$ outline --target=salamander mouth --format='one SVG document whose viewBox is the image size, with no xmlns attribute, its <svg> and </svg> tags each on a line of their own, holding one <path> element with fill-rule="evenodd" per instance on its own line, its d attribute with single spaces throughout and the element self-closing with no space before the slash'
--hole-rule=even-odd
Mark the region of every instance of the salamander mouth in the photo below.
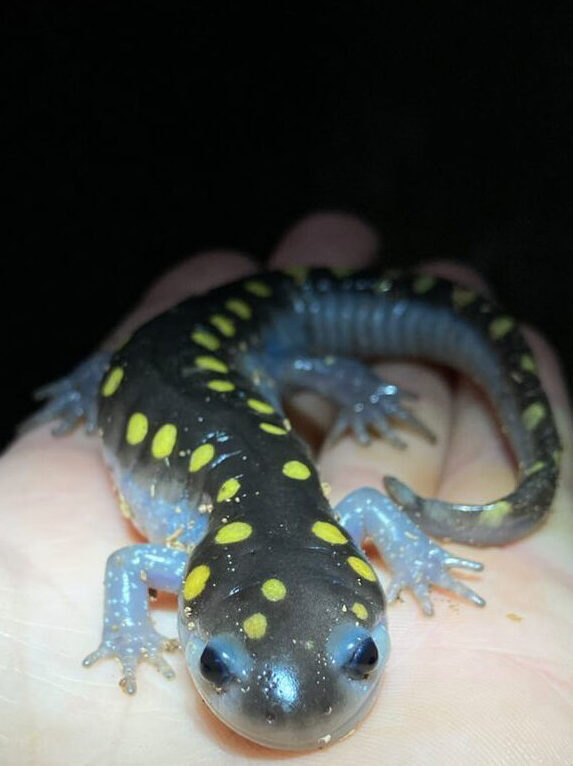
<svg viewBox="0 0 573 766">
<path fill-rule="evenodd" d="M 324 748 L 352 734 L 371 710 L 377 698 L 381 680 L 383 673 L 367 683 L 363 682 L 341 679 L 341 684 L 353 686 L 359 685 L 365 690 L 360 704 L 353 710 L 351 715 L 331 727 L 329 723 L 332 719 L 326 705 L 315 725 L 298 726 L 300 719 L 292 720 L 276 715 L 271 709 L 261 712 L 260 718 L 255 721 L 242 721 L 229 714 L 233 707 L 233 697 L 239 706 L 244 692 L 238 684 L 235 688 L 228 689 L 222 694 L 217 693 L 203 685 L 197 685 L 200 695 L 212 713 L 223 723 L 236 733 L 252 742 L 272 749 L 294 751 L 309 751 Z M 311 714 L 307 714 L 304 721 L 307 725 Z"/>
</svg>

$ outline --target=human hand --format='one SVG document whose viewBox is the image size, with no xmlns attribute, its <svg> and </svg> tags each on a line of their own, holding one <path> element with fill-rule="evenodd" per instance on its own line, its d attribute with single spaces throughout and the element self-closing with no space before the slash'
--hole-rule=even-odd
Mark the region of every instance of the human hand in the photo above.
<svg viewBox="0 0 573 766">
<path fill-rule="evenodd" d="M 89 671 L 81 667 L 81 659 L 97 642 L 101 631 L 104 565 L 109 552 L 140 538 L 120 515 L 101 457 L 99 441 L 78 430 L 70 436 L 55 440 L 44 426 L 17 440 L 0 461 L 0 502 L 4 524 L 0 560 L 0 582 L 4 595 L 0 624 L 0 761 L 9 765 L 115 763 L 151 766 L 168 762 L 236 764 L 252 761 L 270 762 L 284 755 L 245 741 L 217 721 L 200 700 L 186 672 L 182 655 L 170 657 L 178 676 L 170 683 L 144 663 L 139 670 L 138 692 L 132 699 L 118 691 L 119 667 L 114 663 L 100 663 Z M 373 710 L 354 735 L 323 753 L 296 754 L 300 763 L 379 763 L 382 751 L 385 763 L 568 764 L 573 747 L 571 712 L 573 665 L 571 660 L 573 545 L 571 446 L 572 423 L 563 381 L 553 353 L 535 331 L 528 331 L 565 448 L 560 488 L 549 521 L 530 537 L 502 548 L 479 549 L 449 544 L 451 552 L 484 561 L 483 573 L 461 576 L 488 601 L 483 611 L 434 589 L 435 617 L 425 618 L 409 592 L 388 610 L 392 649 L 380 695 Z M 396 475 L 423 495 L 477 503 L 502 496 L 514 483 L 514 467 L 482 394 L 466 380 L 432 366 L 409 362 L 385 362 L 374 366 L 387 379 L 419 394 L 415 412 L 439 436 L 436 446 L 408 433 L 408 449 L 400 452 L 380 439 L 363 448 L 349 435 L 321 450 L 321 444 L 333 414 L 330 405 L 310 394 L 299 394 L 292 404 L 294 421 L 317 451 L 322 478 L 332 486 L 332 504 L 359 486 L 381 487 L 381 475 Z M 377 238 L 367 227 L 348 216 L 322 215 L 305 220 L 288 233 L 269 260 L 270 268 L 297 264 L 366 267 L 373 259 Z M 146 319 L 187 296 L 256 271 L 252 261 L 237 253 L 197 255 L 160 279 L 117 333 L 119 338 Z M 154 613 L 161 633 L 176 635 L 175 600 L 161 595 Z M 433 263 L 423 269 L 480 288 L 480 279 L 460 266 Z M 389 580 L 380 566 L 382 582 Z"/>
</svg>

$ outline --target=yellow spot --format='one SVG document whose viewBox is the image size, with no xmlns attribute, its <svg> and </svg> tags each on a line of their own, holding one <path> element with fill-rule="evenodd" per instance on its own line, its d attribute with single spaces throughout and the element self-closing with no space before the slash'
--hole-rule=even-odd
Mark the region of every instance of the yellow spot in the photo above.
<svg viewBox="0 0 573 766">
<path fill-rule="evenodd" d="M 545 463 L 542 461 L 538 461 L 526 468 L 524 472 L 527 477 L 545 468 Z"/>
<path fill-rule="evenodd" d="M 222 373 L 228 373 L 228 366 L 223 362 L 215 357 L 211 356 L 197 356 L 195 360 L 196 366 L 202 369 L 204 369 Z"/>
<path fill-rule="evenodd" d="M 240 299 L 230 299 L 225 303 L 225 307 L 231 312 L 235 314 L 240 318 L 244 320 L 249 320 L 252 314 L 252 311 L 249 305 L 244 301 Z"/>
<path fill-rule="evenodd" d="M 266 598 L 270 601 L 275 602 L 279 601 L 285 598 L 286 594 L 286 587 L 282 581 L 276 578 L 272 578 L 265 581 L 261 587 L 262 592 L 265 598 Z"/>
<path fill-rule="evenodd" d="M 289 419 L 288 418 L 284 418 L 283 421 L 284 428 L 288 431 L 290 431 L 292 430 L 292 426 Z"/>
<path fill-rule="evenodd" d="M 250 408 L 259 413 L 264 414 L 271 414 L 274 412 L 274 408 L 266 402 L 252 398 L 247 400 L 247 404 Z"/>
<path fill-rule="evenodd" d="M 222 545 L 240 542 L 248 538 L 252 533 L 252 528 L 250 524 L 238 521 L 236 522 L 232 522 L 221 527 L 218 531 L 215 537 L 215 542 Z"/>
<path fill-rule="evenodd" d="M 191 338 L 195 343 L 204 347 L 211 351 L 217 350 L 220 346 L 220 342 L 218 338 L 214 335 L 208 332 L 197 330 L 192 333 Z"/>
<path fill-rule="evenodd" d="M 235 333 L 235 327 L 232 321 L 226 317 L 218 314 L 214 315 L 210 318 L 210 323 L 218 329 L 221 333 L 227 337 L 232 337 Z"/>
<path fill-rule="evenodd" d="M 290 478 L 300 480 L 307 480 L 311 474 L 311 472 L 307 465 L 297 460 L 292 460 L 285 463 L 282 470 L 283 474 Z"/>
<path fill-rule="evenodd" d="M 197 472 L 211 461 L 214 456 L 215 452 L 214 446 L 211 444 L 203 444 L 194 450 L 191 455 L 189 465 L 189 472 Z"/>
<path fill-rule="evenodd" d="M 307 277 L 309 270 L 309 266 L 297 265 L 299 266 L 294 266 L 284 269 L 284 273 L 291 277 L 299 285 L 303 284 Z"/>
<path fill-rule="evenodd" d="M 366 620 L 368 617 L 368 612 L 365 606 L 362 603 L 356 602 L 352 605 L 351 609 L 358 619 L 362 620 Z"/>
<path fill-rule="evenodd" d="M 102 396 L 107 397 L 111 396 L 116 392 L 124 377 L 124 370 L 120 367 L 116 367 L 111 370 L 106 378 L 101 390 Z"/>
<path fill-rule="evenodd" d="M 265 635 L 267 628 L 267 618 L 261 613 L 254 613 L 243 621 L 243 628 L 249 639 L 260 639 Z"/>
<path fill-rule="evenodd" d="M 263 282 L 259 280 L 250 280 L 244 283 L 244 289 L 255 296 L 263 298 L 272 296 L 272 289 L 268 285 Z"/>
<path fill-rule="evenodd" d="M 421 275 L 414 280 L 412 288 L 415 294 L 423 294 L 429 291 L 436 283 L 436 278 L 432 276 L 428 275 Z"/>
<path fill-rule="evenodd" d="M 201 564 L 195 567 L 190 571 L 185 580 L 183 591 L 184 599 L 186 600 L 190 600 L 195 598 L 202 593 L 209 578 L 211 572 L 209 566 Z"/>
<path fill-rule="evenodd" d="M 321 487 L 323 494 L 325 498 L 329 498 L 330 495 L 332 491 L 332 487 L 328 482 L 324 481 L 321 482 Z"/>
<path fill-rule="evenodd" d="M 372 582 L 376 581 L 376 576 L 372 568 L 362 559 L 355 556 L 351 556 L 347 559 L 349 564 L 356 573 L 361 577 Z"/>
<path fill-rule="evenodd" d="M 533 357 L 529 354 L 525 354 L 521 356 L 520 362 L 520 366 L 523 371 L 529 372 L 533 374 L 537 374 L 537 366 L 535 361 Z"/>
<path fill-rule="evenodd" d="M 479 518 L 479 522 L 491 526 L 496 527 L 500 525 L 505 517 L 511 512 L 513 505 L 508 501 L 504 500 L 500 500 L 485 507 Z"/>
<path fill-rule="evenodd" d="M 509 316 L 499 316 L 490 323 L 489 330 L 490 337 L 494 340 L 498 340 L 504 337 L 515 325 L 515 320 Z"/>
<path fill-rule="evenodd" d="M 454 286 L 451 298 L 453 306 L 457 309 L 461 309 L 472 303 L 477 298 L 477 294 L 475 291 L 459 286 Z"/>
<path fill-rule="evenodd" d="M 331 544 L 343 544 L 347 542 L 347 538 L 340 530 L 337 526 L 329 522 L 317 521 L 312 525 L 312 532 L 319 538 Z"/>
<path fill-rule="evenodd" d="M 157 459 L 162 459 L 168 457 L 173 450 L 177 435 L 177 429 L 175 425 L 168 423 L 160 427 L 154 436 L 151 447 L 151 454 Z"/>
<path fill-rule="evenodd" d="M 264 431 L 271 434 L 280 435 L 286 435 L 287 431 L 285 429 L 278 426 L 274 424 L 270 423 L 262 422 L 259 427 Z"/>
<path fill-rule="evenodd" d="M 149 426 L 148 419 L 144 414 L 138 412 L 133 414 L 132 414 L 128 422 L 126 434 L 126 439 L 129 444 L 134 445 L 141 443 L 145 438 L 147 434 Z"/>
<path fill-rule="evenodd" d="M 544 418 L 546 414 L 545 406 L 540 402 L 534 402 L 525 409 L 522 414 L 522 420 L 527 430 L 533 431 Z"/>
<path fill-rule="evenodd" d="M 241 486 L 239 481 L 235 478 L 230 478 L 223 483 L 220 488 L 217 497 L 217 502 L 221 503 L 230 499 L 237 493 Z"/>
<path fill-rule="evenodd" d="M 228 392 L 234 390 L 235 386 L 232 382 L 227 380 L 215 379 L 208 381 L 207 385 L 209 388 L 218 392 Z"/>
</svg>

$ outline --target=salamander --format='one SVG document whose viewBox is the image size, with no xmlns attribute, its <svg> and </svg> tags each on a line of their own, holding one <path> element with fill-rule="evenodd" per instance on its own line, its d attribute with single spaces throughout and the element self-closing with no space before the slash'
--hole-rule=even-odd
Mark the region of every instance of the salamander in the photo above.
<svg viewBox="0 0 573 766">
<path fill-rule="evenodd" d="M 390 651 L 385 606 L 409 587 L 427 615 L 432 614 L 431 585 L 443 587 L 481 606 L 483 599 L 451 574 L 452 567 L 481 571 L 479 562 L 451 555 L 428 535 L 481 546 L 503 544 L 528 534 L 546 518 L 558 481 L 560 444 L 549 403 L 538 378 L 534 357 L 515 320 L 492 301 L 463 286 L 426 274 L 298 268 L 243 279 L 184 301 L 142 327 L 118 350 L 96 353 L 65 378 L 41 389 L 38 396 L 47 400 L 31 424 L 59 419 L 55 434 L 65 434 L 84 418 L 86 430 L 101 434 L 104 457 L 116 486 L 121 510 L 150 542 L 127 546 L 111 554 L 106 565 L 104 624 L 100 646 L 83 661 L 87 667 L 103 657 L 117 657 L 122 669 L 120 685 L 130 695 L 136 691 L 136 665 L 145 659 L 168 678 L 174 673 L 162 654 L 181 646 L 189 672 L 203 700 L 225 724 L 248 739 L 277 749 L 308 749 L 331 743 L 350 733 L 373 705 Z M 308 448 L 291 426 L 282 405 L 285 393 L 306 388 L 331 399 L 339 407 L 331 438 L 350 430 L 361 444 L 378 436 L 402 447 L 396 424 L 405 423 L 429 441 L 435 437 L 405 404 L 409 394 L 377 376 L 365 363 L 379 356 L 424 358 L 450 366 L 473 378 L 486 391 L 517 460 L 519 471 L 515 491 L 484 504 L 461 504 L 421 497 L 395 477 L 384 477 L 386 495 L 375 488 L 359 488 L 331 508 Z M 149 612 L 150 593 L 159 590 L 178 593 L 178 641 L 158 634 Z M 386 596 L 361 546 L 370 538 L 393 574 Z"/>
</svg>

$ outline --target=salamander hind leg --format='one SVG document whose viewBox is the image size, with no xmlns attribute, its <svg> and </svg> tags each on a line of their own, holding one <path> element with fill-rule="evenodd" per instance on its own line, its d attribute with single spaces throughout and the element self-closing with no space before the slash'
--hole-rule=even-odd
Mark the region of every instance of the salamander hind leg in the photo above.
<svg viewBox="0 0 573 766">
<path fill-rule="evenodd" d="M 406 398 L 415 399 L 416 395 L 382 379 L 367 366 L 356 360 L 331 356 L 315 357 L 297 355 L 281 360 L 277 375 L 282 384 L 288 387 L 310 389 L 331 399 L 340 407 L 337 417 L 328 437 L 330 442 L 337 440 L 345 431 L 350 430 L 361 444 L 370 444 L 372 431 L 399 448 L 403 448 L 407 445 L 391 425 L 391 420 L 407 424 L 431 442 L 435 442 L 435 437 L 431 430 L 412 413 L 403 403 Z"/>
<path fill-rule="evenodd" d="M 483 565 L 475 561 L 455 556 L 434 542 L 386 496 L 373 488 L 362 488 L 351 493 L 335 507 L 334 512 L 340 522 L 353 538 L 356 544 L 361 545 L 367 537 L 371 539 L 392 572 L 392 579 L 387 592 L 388 601 L 394 601 L 402 589 L 410 588 L 427 616 L 433 614 L 433 607 L 430 595 L 430 586 L 434 585 L 451 591 L 481 607 L 486 602 L 471 589 L 452 575 L 449 570 L 453 568 L 462 568 L 481 572 Z"/>
<path fill-rule="evenodd" d="M 85 419 L 86 432 L 91 433 L 95 430 L 97 423 L 97 403 L 99 387 L 112 355 L 108 352 L 99 352 L 90 357 L 77 367 L 67 376 L 46 385 L 34 392 L 35 400 L 47 400 L 42 408 L 20 425 L 19 432 L 23 433 L 41 424 L 55 420 L 60 421 L 53 431 L 54 435 L 58 436 L 69 432 L 78 424 L 81 419 Z"/>
<path fill-rule="evenodd" d="M 149 588 L 177 593 L 180 589 L 188 554 L 165 546 L 146 544 L 140 544 L 124 548 L 113 553 L 109 558 L 106 566 L 104 624 L 101 642 L 98 648 L 83 660 L 83 665 L 89 667 L 101 658 L 117 658 L 123 671 L 119 686 L 128 694 L 136 693 L 136 666 L 142 660 L 152 664 L 167 678 L 173 678 L 174 672 L 161 654 L 166 651 L 173 651 L 179 648 L 178 640 L 165 637 L 155 630 L 149 612 Z"/>
</svg>

